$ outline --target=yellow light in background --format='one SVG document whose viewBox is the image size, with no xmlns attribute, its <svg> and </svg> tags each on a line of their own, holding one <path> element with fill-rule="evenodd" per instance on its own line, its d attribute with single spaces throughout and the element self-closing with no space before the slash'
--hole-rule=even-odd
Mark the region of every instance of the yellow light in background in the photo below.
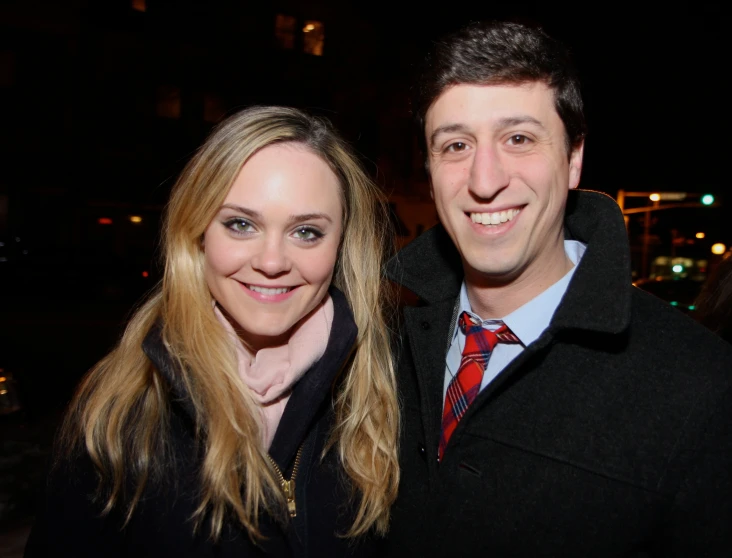
<svg viewBox="0 0 732 558">
<path fill-rule="evenodd" d="M 0 383 L 4 382 L 6 381 L 6 377 L 2 376 L 0 376 Z"/>
<path fill-rule="evenodd" d="M 303 52 L 310 55 L 321 56 L 323 55 L 324 42 L 325 36 L 325 28 L 323 22 L 314 20 L 306 20 L 302 29 L 303 33 L 302 38 L 303 42 L 302 46 Z"/>
<path fill-rule="evenodd" d="M 722 243 L 714 243 L 716 244 L 712 245 L 711 250 L 713 254 L 720 255 L 724 254 L 726 250 L 726 246 Z"/>
<path fill-rule="evenodd" d="M 142 218 L 141 216 L 133 215 L 134 216 L 130 216 L 129 219 L 132 223 L 140 223 L 142 222 Z"/>
<path fill-rule="evenodd" d="M 661 197 L 659 193 L 651 193 L 649 197 L 650 200 L 656 202 L 661 200 Z"/>
<path fill-rule="evenodd" d="M 695 236 L 698 239 L 704 239 L 705 237 L 705 233 L 703 232 L 697 232 Z"/>
</svg>

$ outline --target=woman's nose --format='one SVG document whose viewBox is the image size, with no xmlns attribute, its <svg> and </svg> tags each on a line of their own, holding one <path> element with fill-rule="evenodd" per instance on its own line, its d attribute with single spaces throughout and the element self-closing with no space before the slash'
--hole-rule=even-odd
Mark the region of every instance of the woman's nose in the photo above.
<svg viewBox="0 0 732 558">
<path fill-rule="evenodd" d="M 278 275 L 290 270 L 291 264 L 283 242 L 273 239 L 265 239 L 261 245 L 260 249 L 252 259 L 252 267 L 266 275 Z"/>
</svg>

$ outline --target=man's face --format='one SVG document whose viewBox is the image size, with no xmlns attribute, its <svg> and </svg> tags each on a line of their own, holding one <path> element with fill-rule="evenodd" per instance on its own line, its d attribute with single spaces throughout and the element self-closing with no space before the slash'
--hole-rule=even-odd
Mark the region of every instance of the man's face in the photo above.
<svg viewBox="0 0 732 558">
<path fill-rule="evenodd" d="M 568 269 L 563 243 L 563 217 L 568 191 L 579 183 L 582 160 L 582 146 L 567 156 L 564 126 L 554 107 L 554 92 L 541 82 L 519 85 L 456 85 L 443 92 L 427 111 L 425 127 L 432 192 L 440 219 L 461 255 L 468 285 L 495 286 L 517 283 L 549 286 L 564 275 Z"/>
</svg>

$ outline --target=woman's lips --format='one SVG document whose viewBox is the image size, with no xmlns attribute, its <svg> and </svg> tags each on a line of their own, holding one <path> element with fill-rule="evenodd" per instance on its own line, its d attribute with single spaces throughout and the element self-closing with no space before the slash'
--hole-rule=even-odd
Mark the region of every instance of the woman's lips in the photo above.
<svg viewBox="0 0 732 558">
<path fill-rule="evenodd" d="M 267 295 L 276 295 L 283 294 L 288 292 L 293 289 L 290 287 L 264 287 L 250 284 L 246 284 L 246 287 L 252 291 L 262 294 Z"/>
</svg>

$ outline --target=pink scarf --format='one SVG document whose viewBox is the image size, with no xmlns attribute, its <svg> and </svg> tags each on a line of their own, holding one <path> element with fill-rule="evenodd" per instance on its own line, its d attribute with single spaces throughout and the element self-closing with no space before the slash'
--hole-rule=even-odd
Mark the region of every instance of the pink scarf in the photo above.
<svg viewBox="0 0 732 558">
<path fill-rule="evenodd" d="M 305 320 L 296 325 L 286 345 L 262 349 L 253 354 L 243 344 L 232 326 L 219 309 L 215 307 L 216 316 L 231 336 L 236 349 L 239 375 L 249 388 L 260 407 L 263 425 L 263 444 L 269 449 L 293 386 L 304 374 L 324 353 L 332 324 L 334 311 L 332 299 L 327 295 L 323 303 Z"/>
</svg>

